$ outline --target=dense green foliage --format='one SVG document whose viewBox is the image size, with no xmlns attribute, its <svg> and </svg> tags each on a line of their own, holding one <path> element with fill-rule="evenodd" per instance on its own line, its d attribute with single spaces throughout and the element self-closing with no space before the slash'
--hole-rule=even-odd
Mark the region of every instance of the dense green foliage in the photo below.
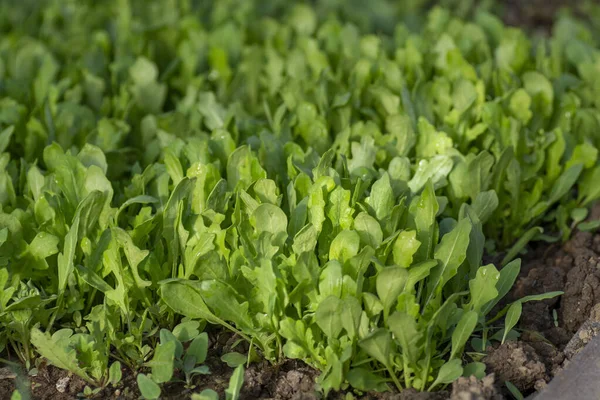
<svg viewBox="0 0 600 400">
<path fill-rule="evenodd" d="M 38 354 L 98 386 L 109 382 L 113 357 L 133 368 L 152 367 L 152 374 L 137 377 L 154 395 L 175 369 L 191 374 L 199 360 L 186 362 L 173 339 L 181 318 L 223 325 L 249 341 L 253 351 L 274 362 L 284 357 L 299 358 L 322 371 L 318 384 L 325 392 L 349 382 L 356 390 L 386 390 L 390 382 L 398 388 L 436 389 L 464 374 L 482 375 L 481 353 L 488 342 L 511 337 L 524 300 L 489 316 L 518 276 L 520 261 L 512 261 L 529 240 L 565 238 L 586 215 L 586 208 L 600 196 L 598 150 L 600 143 L 600 55 L 591 29 L 567 16 L 556 24 L 552 37 L 533 41 L 522 31 L 504 26 L 497 17 L 482 11 L 463 22 L 441 7 L 420 15 L 416 0 L 413 9 L 378 0 L 369 12 L 356 1 L 343 8 L 334 1 L 292 5 L 282 1 L 57 1 L 0 3 L 0 283 L 0 349 L 17 354 L 29 368 Z M 509 249 L 502 269 L 482 264 L 483 253 Z M 172 371 L 154 371 L 155 361 L 167 354 Z M 507 330 L 485 322 L 500 319 L 508 311 Z"/>
</svg>

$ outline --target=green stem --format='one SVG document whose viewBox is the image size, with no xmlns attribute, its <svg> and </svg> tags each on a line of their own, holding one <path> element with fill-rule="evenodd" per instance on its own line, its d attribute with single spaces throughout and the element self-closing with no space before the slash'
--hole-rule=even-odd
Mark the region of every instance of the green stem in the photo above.
<svg viewBox="0 0 600 400">
<path fill-rule="evenodd" d="M 386 368 L 392 379 L 397 388 L 400 392 L 404 389 L 403 388 L 401 384 L 395 374 L 391 367 L 392 366 L 386 365 Z"/>
<path fill-rule="evenodd" d="M 405 386 L 406 388 L 410 388 L 411 386 L 411 381 L 410 376 L 408 372 L 408 364 L 406 361 L 405 357 L 403 357 L 403 373 L 405 382 Z"/>
</svg>

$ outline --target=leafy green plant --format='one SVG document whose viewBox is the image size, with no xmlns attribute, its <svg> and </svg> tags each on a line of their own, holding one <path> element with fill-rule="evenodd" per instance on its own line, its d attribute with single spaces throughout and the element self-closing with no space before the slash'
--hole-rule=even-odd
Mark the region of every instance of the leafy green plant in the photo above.
<svg viewBox="0 0 600 400">
<path fill-rule="evenodd" d="M 597 222 L 585 222 L 588 207 L 598 199 L 600 109 L 597 83 L 598 27 L 563 15 L 548 38 L 533 39 L 480 8 L 466 21 L 443 8 L 420 12 L 422 1 L 378 3 L 367 11 L 362 3 L 317 2 L 312 6 L 279 1 L 153 1 L 151 5 L 141 0 L 81 1 L 66 6 L 60 1 L 0 3 L 0 347 L 32 368 L 38 355 L 98 387 L 118 381 L 120 365 L 136 371 L 149 366 L 151 374 L 137 374 L 144 397 L 160 397 L 160 386 L 180 370 L 188 387 L 194 374 L 205 373 L 206 337 L 199 327 L 206 322 L 227 328 L 251 344 L 249 360 L 256 354 L 275 362 L 285 357 L 302 359 L 322 372 L 317 383 L 325 393 L 348 384 L 359 390 L 439 389 L 461 375 L 481 375 L 480 353 L 490 341 L 514 338 L 522 302 L 545 297 L 526 297 L 497 312 L 496 305 L 508 293 L 520 270 L 519 256 L 531 240 L 561 241 L 577 228 L 596 230 Z M 506 252 L 500 268 L 482 263 L 484 253 Z M 229 396 L 238 396 L 244 369 L 237 369 Z M 231 355 L 225 360 L 232 365 L 242 362 Z M 476 352 L 464 352 L 469 343 Z"/>
<path fill-rule="evenodd" d="M 202 364 L 206 359 L 208 347 L 208 337 L 207 333 L 199 331 L 200 324 L 196 321 L 186 321 L 176 326 L 172 332 L 165 329 L 160 329 L 160 342 L 154 350 L 152 359 L 144 365 L 151 368 L 152 373 L 147 376 L 141 373 L 137 377 L 138 385 L 143 396 L 148 399 L 155 399 L 159 397 L 161 392 L 160 385 L 164 383 L 177 381 L 174 376 L 175 372 L 181 371 L 185 378 L 184 382 L 187 388 L 193 388 L 192 378 L 199 374 L 205 375 L 210 373 L 208 367 Z"/>
</svg>

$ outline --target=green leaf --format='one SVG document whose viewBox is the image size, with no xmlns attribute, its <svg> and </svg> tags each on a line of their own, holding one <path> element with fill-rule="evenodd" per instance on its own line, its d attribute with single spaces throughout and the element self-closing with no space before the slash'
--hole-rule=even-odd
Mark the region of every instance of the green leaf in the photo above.
<svg viewBox="0 0 600 400">
<path fill-rule="evenodd" d="M 504 333 L 502 337 L 502 344 L 505 341 L 508 334 L 513 327 L 515 327 L 519 320 L 522 312 L 522 305 L 521 301 L 517 301 L 512 304 L 508 309 L 506 316 L 505 322 Z"/>
<path fill-rule="evenodd" d="M 472 362 L 470 363 L 465 365 L 463 371 L 463 376 L 466 377 L 475 376 L 476 379 L 483 379 L 486 375 L 486 366 L 484 363 L 480 362 Z"/>
<path fill-rule="evenodd" d="M 342 320 L 342 316 L 343 302 L 337 297 L 333 296 L 329 296 L 319 303 L 319 304 L 315 314 L 315 320 L 317 324 L 325 334 L 325 335 L 331 339 L 336 339 L 343 329 Z"/>
<path fill-rule="evenodd" d="M 201 333 L 193 339 L 186 351 L 186 357 L 194 357 L 197 365 L 203 363 L 206 359 L 207 354 L 208 350 L 208 334 L 205 332 Z"/>
<path fill-rule="evenodd" d="M 167 341 L 169 342 L 159 344 L 156 348 L 153 359 L 146 364 L 152 368 L 152 378 L 157 383 L 162 383 L 169 382 L 173 376 L 175 351 L 176 349 L 176 343 L 172 341 Z"/>
<path fill-rule="evenodd" d="M 373 210 L 376 218 L 380 221 L 389 216 L 394 205 L 395 201 L 394 195 L 389 176 L 386 171 L 381 178 L 374 183 L 371 189 L 371 194 L 368 199 L 368 203 Z"/>
<path fill-rule="evenodd" d="M 243 365 L 239 365 L 235 370 L 230 379 L 228 388 L 225 391 L 226 396 L 226 400 L 239 400 L 240 394 L 244 379 L 244 369 Z"/>
<path fill-rule="evenodd" d="M 338 261 L 343 262 L 357 255 L 360 249 L 360 237 L 357 232 L 350 230 L 345 230 L 338 234 L 331 243 L 329 253 L 329 260 L 340 260 Z"/>
<path fill-rule="evenodd" d="M 596 220 L 594 221 L 584 222 L 577 225 L 577 229 L 584 232 L 592 231 L 596 231 L 600 226 L 600 220 Z"/>
<path fill-rule="evenodd" d="M 385 366 L 389 366 L 390 360 L 391 341 L 392 339 L 390 333 L 386 330 L 382 328 L 378 328 L 359 342 L 359 346 L 369 355 L 381 363 Z"/>
<path fill-rule="evenodd" d="M 531 301 L 539 301 L 553 298 L 561 295 L 565 293 L 561 291 L 551 291 L 553 292 L 548 292 L 540 294 L 534 295 L 529 295 L 524 297 L 519 300 L 522 304 L 523 303 Z"/>
<path fill-rule="evenodd" d="M 444 364 L 440 369 L 437 376 L 435 380 L 428 389 L 430 391 L 434 388 L 439 385 L 448 384 L 459 378 L 463 373 L 463 369 L 461 365 L 461 361 L 458 359 L 452 359 Z"/>
<path fill-rule="evenodd" d="M 204 302 L 203 298 L 197 290 L 189 285 L 181 281 L 167 281 L 161 285 L 161 298 L 168 306 L 176 312 L 191 318 L 205 319 L 210 321 L 214 321 L 213 315 Z"/>
<path fill-rule="evenodd" d="M 515 385 L 508 381 L 505 381 L 505 384 L 508 389 L 512 395 L 515 399 L 516 400 L 524 400 L 525 398 L 523 395 Z"/>
<path fill-rule="evenodd" d="M 329 196 L 329 203 L 327 207 L 327 215 L 332 223 L 334 228 L 338 228 L 342 230 L 352 228 L 354 210 L 350 206 L 351 192 L 340 187 L 338 187 L 332 191 Z"/>
<path fill-rule="evenodd" d="M 153 400 L 160 398 L 161 391 L 160 386 L 153 381 L 152 379 L 145 375 L 141 373 L 137 375 L 137 381 L 138 387 L 144 399 Z"/>
<path fill-rule="evenodd" d="M 417 239 L 421 244 L 415 256 L 415 261 L 421 262 L 432 258 L 434 249 L 438 239 L 438 234 L 436 220 L 436 216 L 439 210 L 439 207 L 432 182 L 429 182 L 417 200 L 412 202 L 409 208 L 409 212 L 412 216 L 417 233 Z"/>
<path fill-rule="evenodd" d="M 284 212 L 277 206 L 267 203 L 263 203 L 257 207 L 252 214 L 250 221 L 258 232 L 267 232 L 273 235 L 276 235 L 282 233 L 286 233 L 288 220 Z"/>
<path fill-rule="evenodd" d="M 343 301 L 341 308 L 341 323 L 350 338 L 353 339 L 358 336 L 361 319 L 363 311 L 360 301 L 354 297 L 346 297 Z"/>
<path fill-rule="evenodd" d="M 193 393 L 191 399 L 194 400 L 219 400 L 219 398 L 218 393 L 211 389 L 204 389 L 203 391 L 198 394 L 199 393 Z"/>
<path fill-rule="evenodd" d="M 354 220 L 354 228 L 359 235 L 362 243 L 376 249 L 380 246 L 383 240 L 383 233 L 380 225 L 378 221 L 367 213 L 361 211 Z"/>
<path fill-rule="evenodd" d="M 453 359 L 459 357 L 466 343 L 471 336 L 477 324 L 478 320 L 478 313 L 475 311 L 466 311 L 461 318 L 452 334 L 452 349 L 450 359 Z"/>
<path fill-rule="evenodd" d="M 547 203 L 552 204 L 556 202 L 566 195 L 567 193 L 573 186 L 577 181 L 583 169 L 583 164 L 577 164 L 567 169 L 562 173 L 554 184 L 550 193 L 548 196 L 549 199 Z"/>
<path fill-rule="evenodd" d="M 408 276 L 406 269 L 397 267 L 387 267 L 382 269 L 377 276 L 376 283 L 376 289 L 377 295 L 381 301 L 383 306 L 384 316 L 388 314 L 391 308 L 397 300 L 399 296 L 405 288 Z"/>
<path fill-rule="evenodd" d="M 179 324 L 174 328 L 172 333 L 177 339 L 179 341 L 183 343 L 187 342 L 195 338 L 199 335 L 199 331 L 200 323 L 197 321 L 186 321 Z"/>
<path fill-rule="evenodd" d="M 413 263 L 413 257 L 418 250 L 421 244 L 416 238 L 417 234 L 416 231 L 401 231 L 394 243 L 392 251 L 394 263 L 400 267 L 407 268 Z"/>
<path fill-rule="evenodd" d="M 402 350 L 402 355 L 407 361 L 407 362 L 412 364 L 418 361 L 421 350 L 419 344 L 422 338 L 422 332 L 419 331 L 416 320 L 407 314 L 402 312 L 395 312 L 389 317 L 388 322 L 390 329 L 399 343 Z"/>
<path fill-rule="evenodd" d="M 110 383 L 114 386 L 118 384 L 121 381 L 122 377 L 121 363 L 118 361 L 114 361 L 116 362 L 112 363 L 109 369 L 109 377 L 108 379 Z"/>
<path fill-rule="evenodd" d="M 386 379 L 365 368 L 358 367 L 356 368 L 351 368 L 346 375 L 347 380 L 353 388 L 363 391 L 372 391 L 383 392 L 389 390 L 389 388 L 386 383 Z"/>
<path fill-rule="evenodd" d="M 58 331 L 52 336 L 47 333 L 42 332 L 36 328 L 32 328 L 30 332 L 30 338 L 31 342 L 41 356 L 45 358 L 52 364 L 59 368 L 69 371 L 78 376 L 89 383 L 93 382 L 86 372 L 79 365 L 75 349 L 70 346 L 69 339 L 72 333 L 70 330 Z"/>
<path fill-rule="evenodd" d="M 247 362 L 248 358 L 247 356 L 236 352 L 225 353 L 221 358 L 221 360 L 226 363 L 229 367 L 234 368 L 243 365 Z"/>
<path fill-rule="evenodd" d="M 443 287 L 450 279 L 456 275 L 458 269 L 465 259 L 469 241 L 469 236 L 471 229 L 471 225 L 469 219 L 462 219 L 455 228 L 443 237 L 439 245 L 436 247 L 434 257 L 439 261 L 437 266 L 432 269 L 428 285 L 428 294 L 426 300 L 426 304 L 430 302 L 433 298 L 441 293 Z"/>
<path fill-rule="evenodd" d="M 0 154 L 2 154 L 8 147 L 10 143 L 11 138 L 14 132 L 14 126 L 9 126 L 0 132 Z"/>
<path fill-rule="evenodd" d="M 520 271 L 521 263 L 521 259 L 517 259 L 510 262 L 501 269 L 499 273 L 499 277 L 496 284 L 497 296 L 482 307 L 481 311 L 482 315 L 487 315 L 492 309 L 511 289 L 516 281 Z"/>
<path fill-rule="evenodd" d="M 497 298 L 498 296 L 498 291 L 496 288 L 500 278 L 500 274 L 492 264 L 483 266 L 478 269 L 475 278 L 469 281 L 469 286 L 471 299 L 469 305 L 470 309 L 479 314 L 481 308 L 489 302 Z"/>
</svg>

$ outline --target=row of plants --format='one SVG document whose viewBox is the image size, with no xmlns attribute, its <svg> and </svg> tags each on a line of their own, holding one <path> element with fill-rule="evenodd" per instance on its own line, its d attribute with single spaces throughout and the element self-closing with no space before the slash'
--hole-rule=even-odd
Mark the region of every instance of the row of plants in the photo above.
<svg viewBox="0 0 600 400">
<path fill-rule="evenodd" d="M 598 222 L 584 222 L 589 206 L 600 197 L 598 152 L 600 125 L 600 86 L 596 77 L 600 64 L 595 28 L 566 15 L 556 23 L 551 37 L 534 39 L 482 9 L 464 21 L 442 7 L 424 14 L 388 1 L 370 11 L 328 3 L 290 5 L 280 1 L 113 0 L 103 1 L 0 3 L 0 298 L 0 350 L 34 369 L 39 355 L 86 380 L 92 390 L 117 382 L 122 366 L 136 371 L 143 397 L 159 398 L 161 384 L 172 380 L 174 369 L 190 387 L 196 374 L 204 374 L 208 337 L 200 330 L 207 323 L 223 326 L 251 345 L 247 356 L 233 356 L 232 367 L 262 357 L 273 362 L 296 357 L 321 371 L 317 386 L 324 392 L 351 388 L 358 392 L 410 388 L 435 391 L 463 375 L 484 376 L 482 359 L 487 344 L 514 338 L 522 303 L 557 296 L 558 292 L 526 297 L 504 307 L 496 307 L 513 285 L 520 271 L 519 254 L 531 240 L 557 241 L 567 238 L 573 229 L 597 229 Z M 238 398 L 244 371 L 241 365 L 234 374 L 228 396 Z M 399 23 L 377 30 L 384 9 Z M 503 256 L 499 266 L 482 262 L 484 254 Z"/>
</svg>

